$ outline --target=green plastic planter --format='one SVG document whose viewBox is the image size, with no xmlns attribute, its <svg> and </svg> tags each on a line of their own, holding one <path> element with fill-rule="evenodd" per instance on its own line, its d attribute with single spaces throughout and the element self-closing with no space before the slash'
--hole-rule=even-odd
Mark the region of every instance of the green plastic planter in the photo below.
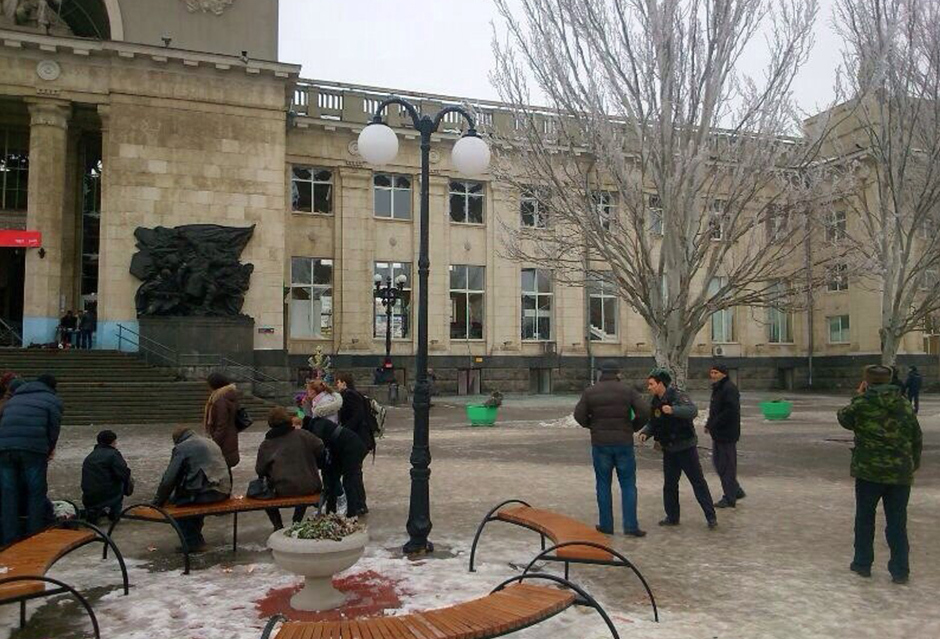
<svg viewBox="0 0 940 639">
<path fill-rule="evenodd" d="M 480 404 L 471 404 L 466 406 L 467 416 L 472 426 L 493 426 L 497 418 L 498 407 L 490 407 Z"/>
<path fill-rule="evenodd" d="M 792 410 L 792 403 L 784 400 L 775 400 L 773 401 L 766 401 L 759 404 L 760 408 L 765 419 L 772 421 L 785 420 L 790 417 Z"/>
</svg>

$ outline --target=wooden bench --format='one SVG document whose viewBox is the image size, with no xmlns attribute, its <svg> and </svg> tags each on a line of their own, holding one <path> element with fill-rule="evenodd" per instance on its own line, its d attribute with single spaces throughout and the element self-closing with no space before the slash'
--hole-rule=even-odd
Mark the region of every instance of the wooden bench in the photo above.
<svg viewBox="0 0 940 639">
<path fill-rule="evenodd" d="M 26 601 L 68 593 L 75 597 L 84 608 L 91 620 L 95 637 L 100 638 L 98 622 L 91 606 L 85 597 L 68 584 L 44 575 L 56 562 L 70 553 L 91 543 L 100 542 L 107 548 L 113 549 L 121 570 L 124 595 L 129 594 L 129 582 L 125 562 L 119 550 L 105 533 L 97 527 L 82 521 L 71 521 L 64 527 L 47 529 L 23 540 L 13 543 L 0 552 L 0 563 L 6 570 L 0 577 L 0 604 L 20 603 L 20 627 L 26 624 Z M 55 587 L 46 589 L 47 583 Z"/>
<path fill-rule="evenodd" d="M 485 525 L 493 521 L 500 521 L 529 529 L 539 533 L 541 538 L 541 550 L 526 567 L 523 574 L 527 574 L 539 560 L 563 562 L 565 579 L 569 577 L 569 564 L 582 564 L 626 567 L 636 574 L 648 594 L 654 613 L 654 618 L 658 623 L 658 611 L 653 594 L 647 582 L 637 568 L 625 556 L 609 546 L 608 537 L 582 522 L 555 512 L 534 508 L 524 501 L 512 499 L 502 502 L 489 511 L 477 530 L 472 543 L 469 562 L 469 571 L 474 572 L 477 547 Z M 546 547 L 546 537 L 554 543 L 551 547 Z"/>
<path fill-rule="evenodd" d="M 602 618 L 614 639 L 619 639 L 619 634 L 604 609 L 588 594 L 578 586 L 556 575 L 531 573 L 508 579 L 495 588 L 488 596 L 444 608 L 398 616 L 327 622 L 285 622 L 272 638 L 276 624 L 286 621 L 279 615 L 269 620 L 260 639 L 485 639 L 499 637 L 535 625 L 552 617 L 575 605 L 587 606 L 595 609 Z M 534 579 L 547 580 L 565 587 L 538 585 L 521 582 Z"/>
<path fill-rule="evenodd" d="M 184 574 L 190 574 L 190 552 L 181 529 L 178 524 L 178 520 L 195 517 L 233 515 L 233 552 L 237 553 L 238 513 L 264 510 L 270 508 L 288 508 L 302 506 L 314 507 L 320 504 L 320 494 L 313 495 L 268 499 L 258 499 L 241 496 L 232 497 L 222 501 L 205 504 L 157 506 L 151 503 L 141 503 L 129 506 L 123 510 L 110 526 L 108 536 L 112 535 L 115 528 L 122 519 L 164 524 L 172 526 L 179 538 L 184 558 Z"/>
</svg>

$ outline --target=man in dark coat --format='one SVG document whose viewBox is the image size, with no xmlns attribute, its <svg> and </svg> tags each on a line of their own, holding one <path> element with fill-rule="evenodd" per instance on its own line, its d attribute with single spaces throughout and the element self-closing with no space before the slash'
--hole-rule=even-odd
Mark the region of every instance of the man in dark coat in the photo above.
<svg viewBox="0 0 940 639">
<path fill-rule="evenodd" d="M 735 507 L 737 500 L 746 496 L 737 479 L 737 463 L 736 446 L 740 436 L 740 396 L 737 388 L 728 376 L 728 368 L 720 363 L 712 366 L 708 373 L 713 384 L 708 418 L 705 429 L 711 436 L 713 441 L 713 462 L 716 472 L 720 478 L 724 495 L 714 506 L 720 508 Z"/>
<path fill-rule="evenodd" d="M 919 397 L 922 385 L 922 377 L 916 366 L 911 366 L 906 379 L 905 386 L 907 397 L 913 405 L 915 414 L 919 414 Z"/>
<path fill-rule="evenodd" d="M 649 401 L 619 379 L 619 368 L 614 361 L 602 362 L 600 380 L 585 390 L 574 410 L 574 418 L 583 427 L 590 429 L 599 519 L 597 530 L 606 534 L 613 534 L 612 490 L 612 475 L 615 467 L 621 491 L 623 533 L 636 537 L 643 537 L 647 533 L 640 529 L 637 518 L 636 465 L 633 433 L 647 423 L 649 416 Z"/>
<path fill-rule="evenodd" d="M 47 471 L 49 461 L 53 458 L 60 431 L 63 408 L 61 400 L 55 393 L 56 380 L 52 375 L 44 374 L 35 381 L 20 385 L 5 404 L 0 419 L 0 500 L 3 504 L 2 517 L 2 544 L 6 545 L 24 536 L 35 534 L 51 523 L 48 498 Z M 20 526 L 20 507 L 24 502 L 26 509 L 26 528 Z"/>
<path fill-rule="evenodd" d="M 336 376 L 336 387 L 342 397 L 343 403 L 338 415 L 339 421 L 343 428 L 356 433 L 364 444 L 363 460 L 370 451 L 375 455 L 376 445 L 376 440 L 369 417 L 371 410 L 370 402 L 356 389 L 354 379 L 350 373 L 341 373 Z M 356 473 L 351 457 L 343 472 L 343 487 L 348 483 L 357 489 L 356 503 L 355 507 L 348 501 L 352 498 L 347 494 L 347 511 L 361 515 L 368 514 L 367 499 L 362 472 L 362 461 L 358 465 L 358 476 L 354 477 L 351 473 Z"/>
<path fill-rule="evenodd" d="M 663 450 L 664 485 L 663 490 L 665 518 L 658 523 L 662 526 L 676 526 L 680 523 L 679 480 L 683 472 L 691 484 L 696 498 L 705 515 L 709 529 L 717 528 L 717 519 L 710 491 L 704 476 L 697 450 L 697 438 L 693 421 L 698 413 L 696 406 L 687 395 L 671 384 L 672 378 L 669 372 L 663 369 L 654 369 L 647 380 L 647 386 L 652 397 L 650 422 L 639 432 L 641 444 L 652 436 Z"/>
<path fill-rule="evenodd" d="M 221 450 L 217 444 L 209 438 L 198 436 L 190 429 L 182 426 L 175 429 L 172 436 L 174 446 L 169 464 L 164 474 L 153 501 L 155 505 L 162 506 L 169 501 L 175 505 L 206 504 L 225 500 L 230 497 L 232 489 L 231 473 Z M 200 552 L 206 549 L 206 542 L 202 535 L 204 516 L 178 520 L 189 552 Z"/>
<path fill-rule="evenodd" d="M 300 418 L 293 418 L 302 425 L 303 429 L 311 433 L 321 440 L 328 452 L 328 460 L 322 468 L 324 488 L 326 495 L 326 512 L 335 512 L 340 482 L 347 498 L 347 518 L 367 514 L 364 501 L 365 495 L 362 476 L 362 464 L 367 452 L 365 445 L 356 433 L 327 419 L 316 417 L 304 417 L 301 423 Z"/>
<path fill-rule="evenodd" d="M 96 446 L 83 462 L 81 484 L 83 505 L 85 509 L 85 519 L 94 524 L 103 515 L 107 515 L 110 520 L 116 520 L 122 509 L 124 496 L 130 496 L 133 492 L 133 481 L 130 470 L 117 446 L 117 436 L 112 430 L 104 430 L 98 433 Z"/>
<path fill-rule="evenodd" d="M 269 486 L 277 497 L 307 496 L 322 492 L 322 485 L 317 463 L 323 463 L 325 448 L 323 442 L 317 437 L 309 432 L 294 427 L 291 416 L 286 409 L 278 407 L 271 411 L 268 418 L 269 429 L 257 452 L 256 471 L 258 477 L 266 478 Z M 277 507 L 265 510 L 275 529 L 283 528 L 283 521 Z M 295 523 L 303 519 L 306 509 L 302 506 L 295 509 L 293 519 Z"/>
</svg>

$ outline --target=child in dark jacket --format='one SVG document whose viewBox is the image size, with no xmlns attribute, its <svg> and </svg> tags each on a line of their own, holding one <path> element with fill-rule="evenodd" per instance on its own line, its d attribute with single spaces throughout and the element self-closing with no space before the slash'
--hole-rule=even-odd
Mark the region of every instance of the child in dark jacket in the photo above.
<svg viewBox="0 0 940 639">
<path fill-rule="evenodd" d="M 82 468 L 82 500 L 87 521 L 94 524 L 102 516 L 106 516 L 113 521 L 118 517 L 123 507 L 123 497 L 133 494 L 133 481 L 130 470 L 116 445 L 117 436 L 113 431 L 103 430 L 97 434 L 97 444 L 92 452 L 85 458 Z"/>
</svg>

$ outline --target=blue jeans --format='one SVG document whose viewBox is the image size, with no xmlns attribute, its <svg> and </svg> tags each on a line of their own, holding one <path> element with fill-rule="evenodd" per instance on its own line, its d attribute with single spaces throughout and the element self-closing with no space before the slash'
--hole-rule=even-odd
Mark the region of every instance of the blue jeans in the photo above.
<svg viewBox="0 0 940 639">
<path fill-rule="evenodd" d="M 50 524 L 47 494 L 47 456 L 39 453 L 23 451 L 5 451 L 0 454 L 0 503 L 2 503 L 2 515 L 0 515 L 0 530 L 2 530 L 2 544 L 7 545 L 23 537 L 37 533 Z M 21 527 L 21 509 L 25 505 L 26 525 L 25 529 Z"/>
<path fill-rule="evenodd" d="M 592 454 L 596 480 L 596 489 L 600 527 L 605 530 L 613 530 L 612 493 L 612 475 L 615 467 L 621 491 L 623 531 L 634 531 L 639 528 L 637 516 L 636 465 L 633 445 L 618 445 L 592 446 Z"/>
</svg>

